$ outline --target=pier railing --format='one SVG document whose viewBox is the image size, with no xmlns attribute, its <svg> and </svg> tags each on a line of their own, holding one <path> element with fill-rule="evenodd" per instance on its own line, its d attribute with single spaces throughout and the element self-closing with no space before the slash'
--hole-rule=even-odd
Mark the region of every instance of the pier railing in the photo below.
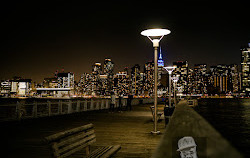
<svg viewBox="0 0 250 158">
<path fill-rule="evenodd" d="M 110 99 L 94 99 L 77 100 L 73 99 L 61 99 L 51 100 L 27 102 L 23 100 L 19 101 L 18 100 L 16 104 L 8 104 L 0 105 L 0 121 L 18 120 L 30 118 L 46 117 L 50 116 L 61 115 L 69 114 L 86 111 L 101 110 L 110 108 Z M 134 98 L 131 103 L 132 105 L 136 105 L 144 103 L 153 103 L 153 98 L 142 98 L 144 99 Z M 122 100 L 122 105 L 123 107 L 127 105 L 127 99 L 125 98 L 123 99 Z M 117 108 L 119 103 L 117 98 L 115 108 Z"/>
<path fill-rule="evenodd" d="M 218 132 L 201 116 L 193 109 L 189 106 L 187 101 L 181 101 L 176 107 L 174 112 L 170 120 L 168 125 L 167 125 L 165 133 L 160 142 L 152 158 L 160 158 L 167 157 L 174 158 L 180 157 L 180 153 L 184 148 L 187 155 L 187 151 L 194 146 L 199 158 L 200 157 L 204 157 L 219 158 L 225 157 L 230 158 L 240 158 L 243 156 L 225 139 L 224 139 L 222 135 Z M 190 136 L 194 139 L 194 142 L 191 141 Z M 190 154 L 196 152 L 190 150 Z M 189 137 L 181 140 L 180 139 L 184 137 Z M 180 144 L 179 145 L 179 140 L 180 140 Z"/>
</svg>

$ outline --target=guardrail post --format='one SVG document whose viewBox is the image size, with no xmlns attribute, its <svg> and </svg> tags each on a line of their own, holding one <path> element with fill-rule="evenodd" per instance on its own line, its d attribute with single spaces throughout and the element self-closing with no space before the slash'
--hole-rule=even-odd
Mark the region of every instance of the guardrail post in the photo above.
<svg viewBox="0 0 250 158">
<path fill-rule="evenodd" d="M 17 101 L 16 109 L 17 119 L 20 120 L 21 120 L 21 114 L 22 116 L 21 111 L 21 103 L 20 105 L 19 101 Z"/>
<path fill-rule="evenodd" d="M 59 100 L 58 105 L 58 114 L 62 114 L 62 100 Z"/>
<path fill-rule="evenodd" d="M 121 104 L 122 102 L 122 107 L 125 106 L 125 100 L 127 99 L 122 98 Z"/>
<path fill-rule="evenodd" d="M 90 110 L 93 110 L 94 108 L 94 102 L 92 98 L 91 101 Z"/>
<path fill-rule="evenodd" d="M 87 103 L 88 103 L 86 99 L 84 102 L 84 109 L 83 107 L 84 111 L 87 111 Z"/>
<path fill-rule="evenodd" d="M 76 111 L 76 112 L 80 112 L 80 100 L 77 100 Z"/>
<path fill-rule="evenodd" d="M 37 118 L 35 117 L 37 117 L 37 101 L 34 101 L 33 109 L 32 114 L 33 112 L 33 117 Z"/>
<path fill-rule="evenodd" d="M 119 107 L 119 100 L 115 99 L 115 108 Z"/>
<path fill-rule="evenodd" d="M 101 105 L 100 109 L 104 109 L 104 99 L 101 100 Z"/>
<path fill-rule="evenodd" d="M 109 100 L 107 98 L 106 103 L 106 107 L 104 108 L 108 109 L 110 105 L 109 104 Z"/>
<path fill-rule="evenodd" d="M 101 108 L 101 100 L 98 100 L 98 110 L 102 109 Z"/>
<path fill-rule="evenodd" d="M 72 113 L 72 100 L 69 100 L 68 107 L 68 114 Z"/>
<path fill-rule="evenodd" d="M 96 108 L 94 109 L 99 110 L 100 108 L 100 100 L 97 100 L 96 103 Z"/>
<path fill-rule="evenodd" d="M 47 102 L 48 108 L 48 116 L 51 116 L 51 101 L 48 100 Z"/>
</svg>

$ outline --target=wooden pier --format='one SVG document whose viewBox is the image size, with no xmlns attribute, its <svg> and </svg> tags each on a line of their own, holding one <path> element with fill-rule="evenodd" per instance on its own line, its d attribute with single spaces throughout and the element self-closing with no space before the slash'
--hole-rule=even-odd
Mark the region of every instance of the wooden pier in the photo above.
<svg viewBox="0 0 250 158">
<path fill-rule="evenodd" d="M 1 142 L 5 147 L 4 151 L 6 152 L 8 158 L 15 157 L 34 157 L 38 158 L 50 157 L 51 152 L 47 143 L 44 138 L 52 134 L 69 129 L 91 123 L 93 123 L 96 134 L 96 140 L 95 147 L 113 145 L 117 144 L 121 145 L 121 150 L 113 157 L 142 157 L 144 158 L 151 157 L 159 142 L 162 134 L 158 135 L 153 135 L 150 133 L 153 129 L 152 112 L 151 114 L 150 108 L 151 104 L 142 104 L 140 105 L 134 105 L 132 111 L 127 111 L 110 113 L 108 110 L 93 111 L 89 111 L 56 116 L 32 119 L 10 122 L 4 122 L 0 123 L 1 127 Z M 158 129 L 163 133 L 165 130 L 164 118 L 158 122 Z M 163 110 L 163 105 L 159 105 L 159 110 Z"/>
</svg>

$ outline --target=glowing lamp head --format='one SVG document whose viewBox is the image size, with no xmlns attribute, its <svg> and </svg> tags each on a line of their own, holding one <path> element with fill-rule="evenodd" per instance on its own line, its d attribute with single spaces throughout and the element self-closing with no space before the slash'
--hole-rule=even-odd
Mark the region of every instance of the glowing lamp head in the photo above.
<svg viewBox="0 0 250 158">
<path fill-rule="evenodd" d="M 157 36 L 163 36 L 169 34 L 170 34 L 170 30 L 164 29 L 147 29 L 149 30 L 145 30 L 141 32 L 141 35 L 149 37 L 147 36 L 154 36 L 152 37 Z"/>
<path fill-rule="evenodd" d="M 141 35 L 148 37 L 153 43 L 153 47 L 159 47 L 159 43 L 160 41 L 164 36 L 165 35 L 169 34 L 170 32 L 170 30 L 164 29 L 147 29 L 149 30 L 145 30 L 141 32 Z"/>
<path fill-rule="evenodd" d="M 175 76 L 176 77 L 172 77 L 173 82 L 177 83 L 175 82 L 178 82 L 179 78 L 179 77 Z"/>
</svg>

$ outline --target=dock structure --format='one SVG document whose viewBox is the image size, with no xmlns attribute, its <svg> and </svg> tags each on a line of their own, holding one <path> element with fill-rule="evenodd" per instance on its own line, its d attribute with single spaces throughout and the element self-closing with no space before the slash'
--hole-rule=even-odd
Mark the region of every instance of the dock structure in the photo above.
<svg viewBox="0 0 250 158">
<path fill-rule="evenodd" d="M 159 142 L 162 135 L 153 135 L 149 132 L 153 129 L 152 115 L 150 109 L 151 104 L 134 105 L 132 111 L 126 111 L 110 113 L 108 110 L 92 111 L 88 111 L 79 113 L 75 113 L 67 115 L 61 115 L 50 117 L 38 118 L 9 122 L 1 122 L 1 141 L 5 146 L 6 150 L 5 151 L 9 158 L 14 157 L 31 157 L 42 158 L 51 156 L 51 152 L 48 144 L 44 139 L 46 136 L 90 123 L 93 123 L 96 135 L 96 140 L 95 146 L 97 147 L 117 144 L 121 145 L 121 150 L 113 157 L 151 157 Z M 158 129 L 163 132 L 165 128 L 163 117 L 159 120 Z M 160 105 L 159 109 L 163 111 L 163 105 Z"/>
<path fill-rule="evenodd" d="M 153 156 L 154 158 L 173 157 L 180 157 L 180 151 L 191 142 L 199 157 L 235 157 L 239 158 L 243 156 L 219 133 L 202 117 L 189 106 L 187 101 L 181 101 L 175 108 L 173 115 L 172 115 L 168 124 L 165 129 L 165 122 L 163 116 L 161 118 L 158 122 L 158 128 L 162 133 L 158 135 L 153 135 L 150 133 L 154 127 L 152 119 L 152 113 L 150 109 L 151 104 L 144 104 L 134 105 L 132 111 L 110 112 L 106 109 L 93 111 L 86 111 L 64 115 L 58 115 L 50 117 L 45 117 L 28 119 L 10 122 L 0 122 L 1 129 L 0 132 L 0 139 L 3 147 L 3 150 L 9 158 L 20 157 L 34 157 L 38 158 L 51 157 L 52 152 L 50 150 L 49 144 L 45 141 L 45 137 L 49 136 L 56 133 L 64 131 L 91 123 L 93 124 L 96 136 L 96 141 L 92 149 L 112 145 L 120 145 L 121 149 L 114 157 L 135 157 L 148 158 Z M 81 151 L 76 157 L 82 157 L 85 151 Z M 160 104 L 158 110 L 163 111 L 164 105 Z"/>
</svg>

